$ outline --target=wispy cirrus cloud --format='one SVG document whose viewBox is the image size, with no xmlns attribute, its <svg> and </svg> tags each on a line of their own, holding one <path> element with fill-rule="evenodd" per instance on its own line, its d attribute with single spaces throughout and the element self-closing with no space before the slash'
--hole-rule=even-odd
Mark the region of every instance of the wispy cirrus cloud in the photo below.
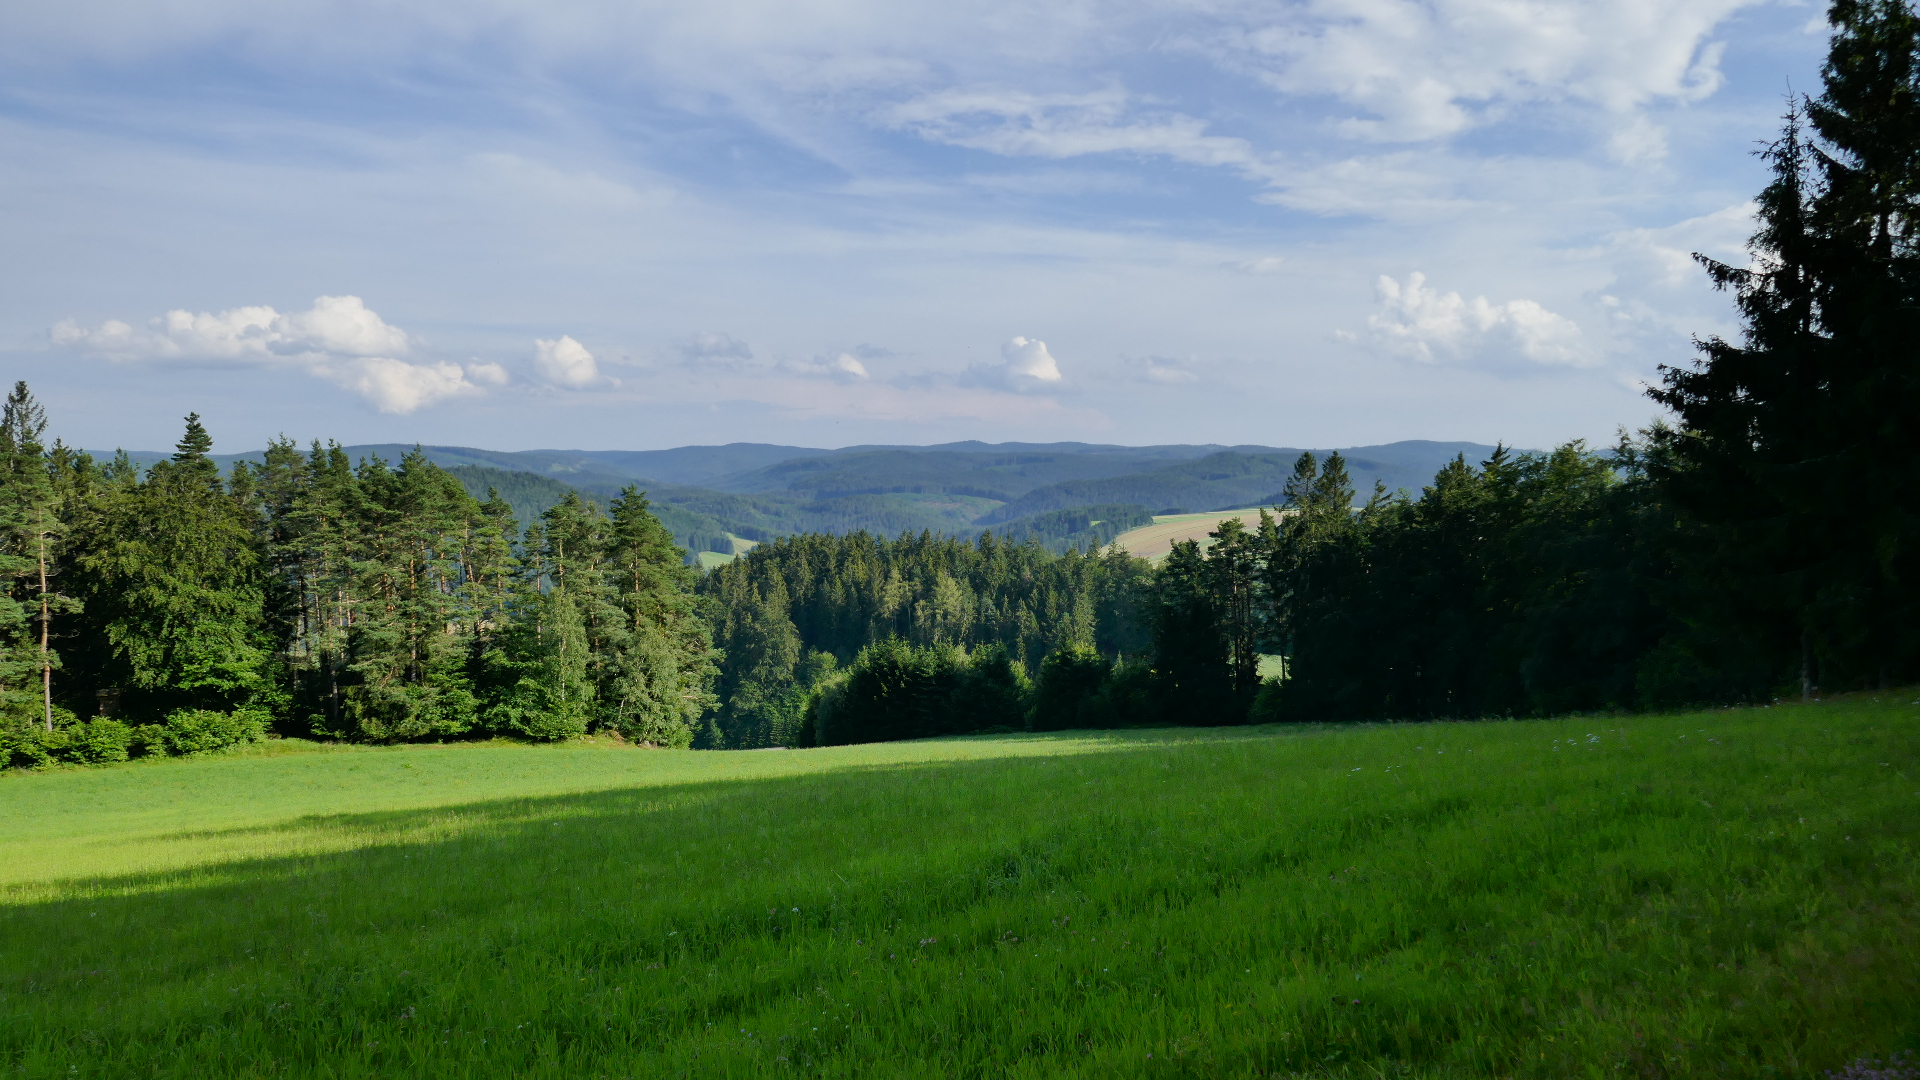
<svg viewBox="0 0 1920 1080">
<path fill-rule="evenodd" d="M 968 88 L 945 90 L 917 97 L 882 111 L 879 116 L 886 125 L 909 130 L 929 140 L 1016 157 L 1069 158 L 1100 154 L 1128 154 L 1159 157 L 1187 164 L 1228 167 L 1255 178 L 1272 179 L 1278 165 L 1243 138 L 1208 134 L 1209 122 L 1188 115 L 1147 107 L 1118 87 L 1083 93 L 1037 94 L 1007 89 Z"/>
</svg>

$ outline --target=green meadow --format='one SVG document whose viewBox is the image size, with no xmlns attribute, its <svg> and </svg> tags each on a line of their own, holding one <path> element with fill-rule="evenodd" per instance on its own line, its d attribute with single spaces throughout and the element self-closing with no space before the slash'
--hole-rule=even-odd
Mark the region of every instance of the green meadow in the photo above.
<svg viewBox="0 0 1920 1080">
<path fill-rule="evenodd" d="M 1920 691 L 1772 708 L 1544 721 L 1147 731 L 966 738 L 796 751 L 674 752 L 589 744 L 333 748 L 283 742 L 235 755 L 0 777 L 0 1067 L 5 1076 L 626 1077 L 696 1076 L 1211 1077 L 1815 1077 L 1861 1057 L 1920 1047 Z"/>
</svg>

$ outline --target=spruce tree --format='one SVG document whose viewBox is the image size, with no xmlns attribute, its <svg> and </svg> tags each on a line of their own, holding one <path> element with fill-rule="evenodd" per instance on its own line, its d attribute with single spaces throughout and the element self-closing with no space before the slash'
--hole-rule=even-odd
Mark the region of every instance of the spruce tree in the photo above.
<svg viewBox="0 0 1920 1080">
<path fill-rule="evenodd" d="M 82 559 L 95 581 L 93 607 L 117 662 L 117 673 L 154 714 L 181 707 L 223 709 L 247 702 L 258 686 L 265 658 L 264 602 L 257 537 L 246 509 L 231 498 L 209 453 L 212 441 L 197 415 L 191 415 L 173 457 L 154 466 L 144 483 L 121 483 L 108 491 L 99 520 L 100 538 Z"/>
<path fill-rule="evenodd" d="M 1751 268 L 1702 259 L 1714 284 L 1732 293 L 1745 326 L 1740 343 L 1709 339 L 1693 366 L 1667 369 L 1652 396 L 1677 414 L 1677 427 L 1656 430 L 1652 474 L 1679 513 L 1688 559 L 1704 581 L 1691 593 L 1698 648 L 1728 660 L 1757 651 L 1781 670 L 1796 666 L 1803 696 L 1826 674 L 1862 682 L 1915 671 L 1920 645 L 1914 627 L 1917 563 L 1912 502 L 1899 496 L 1920 464 L 1911 418 L 1920 399 L 1912 343 L 1920 333 L 1920 264 L 1916 264 L 1916 196 L 1920 194 L 1920 23 L 1905 0 L 1837 0 L 1828 13 L 1833 30 L 1820 98 L 1790 107 L 1782 136 L 1763 153 L 1773 177 L 1760 197 Z"/>
<path fill-rule="evenodd" d="M 1175 544 L 1156 574 L 1152 594 L 1153 640 L 1151 662 L 1156 682 L 1157 704 L 1167 719 L 1180 724 L 1204 725 L 1239 722 L 1246 715 L 1235 691 L 1230 642 L 1225 631 L 1226 619 L 1217 585 L 1195 540 Z"/>
<path fill-rule="evenodd" d="M 451 736 L 466 732 L 476 721 L 477 704 L 467 669 L 469 650 L 464 630 L 471 624 L 462 608 L 463 548 L 479 507 L 452 476 L 432 465 L 417 447 L 394 470 L 375 457 L 358 470 L 357 483 L 365 497 L 351 589 L 361 599 L 346 642 L 352 679 L 345 696 L 348 719 L 366 737 L 385 740 Z"/>
<path fill-rule="evenodd" d="M 78 611 L 78 604 L 53 591 L 51 581 L 58 573 L 58 550 L 65 528 L 48 458 L 42 441 L 47 423 L 45 413 L 22 380 L 9 395 L 0 414 L 0 531 L 0 545 L 0 571 L 25 587 L 10 589 L 0 616 L 0 633 L 12 632 L 11 659 L 0 673 L 16 702 L 26 696 L 23 677 L 29 670 L 37 687 L 42 725 L 47 732 L 54 728 L 52 675 L 60 660 L 50 646 L 54 614 Z"/>
<path fill-rule="evenodd" d="M 698 613 L 693 593 L 696 577 L 669 531 L 650 513 L 647 496 L 630 484 L 612 504 L 606 543 L 606 578 L 623 618 L 617 632 L 608 634 L 599 695 L 603 723 L 638 741 L 682 748 L 691 742 L 696 722 L 717 700 L 711 690 L 717 671 L 709 627 Z"/>
</svg>

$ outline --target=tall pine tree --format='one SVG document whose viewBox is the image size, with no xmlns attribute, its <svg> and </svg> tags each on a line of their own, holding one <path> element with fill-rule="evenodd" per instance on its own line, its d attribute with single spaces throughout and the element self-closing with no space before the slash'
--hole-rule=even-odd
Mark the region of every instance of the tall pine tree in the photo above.
<svg viewBox="0 0 1920 1080">
<path fill-rule="evenodd" d="M 111 489 L 100 514 L 98 543 L 82 558 L 95 580 L 94 616 L 101 624 L 116 661 L 114 673 L 156 713 L 179 707 L 223 709 L 247 702 L 260 683 L 266 652 L 261 559 L 249 509 L 231 497 L 209 452 L 213 442 L 196 414 L 188 416 L 186 430 L 170 460 L 154 464 L 145 482 Z"/>
<path fill-rule="evenodd" d="M 53 674 L 60 660 L 51 647 L 54 614 L 75 612 L 79 604 L 53 591 L 52 582 L 59 572 L 59 551 L 65 528 L 60 512 L 60 501 L 43 441 L 47 420 L 44 412 L 23 381 L 16 383 L 0 414 L 0 574 L 12 579 L 18 587 L 8 590 L 0 611 L 0 632 L 13 638 L 7 644 L 8 658 L 0 668 L 0 694 L 21 705 L 28 696 L 27 680 L 34 682 L 43 728 L 50 732 L 54 729 Z"/>
<path fill-rule="evenodd" d="M 1688 559 L 1700 578 L 1684 611 L 1703 659 L 1733 667 L 1744 653 L 1766 657 L 1775 678 L 1795 669 L 1804 696 L 1820 681 L 1868 682 L 1912 674 L 1920 657 L 1914 621 L 1920 566 L 1915 554 L 1915 510 L 1904 494 L 1920 461 L 1911 420 L 1920 399 L 1913 341 L 1920 339 L 1920 263 L 1916 263 L 1916 198 L 1920 196 L 1920 24 L 1906 0 L 1837 0 L 1828 12 L 1833 31 L 1820 99 L 1790 108 L 1783 135 L 1764 152 L 1773 178 L 1761 195 L 1751 267 L 1737 267 L 1702 258 L 1715 285 L 1732 292 L 1745 326 L 1741 341 L 1705 340 L 1702 357 L 1689 367 L 1666 369 L 1652 396 L 1677 414 L 1677 427 L 1657 430 L 1652 474 L 1678 512 Z"/>
</svg>

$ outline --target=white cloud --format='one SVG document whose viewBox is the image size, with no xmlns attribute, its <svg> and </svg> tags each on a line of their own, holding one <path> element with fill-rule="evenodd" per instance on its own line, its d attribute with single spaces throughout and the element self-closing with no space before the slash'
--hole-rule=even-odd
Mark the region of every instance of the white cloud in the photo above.
<svg viewBox="0 0 1920 1080">
<path fill-rule="evenodd" d="M 121 362 L 167 362 L 288 368 L 323 378 L 356 393 L 382 413 L 407 414 L 448 399 L 484 394 L 478 383 L 505 384 L 506 372 L 496 364 L 476 364 L 465 370 L 449 362 L 414 363 L 397 357 L 414 349 L 415 341 L 403 330 L 387 323 L 356 296 L 322 296 L 306 311 L 281 313 L 269 306 L 247 306 L 216 313 L 171 310 L 140 329 L 120 320 L 109 320 L 90 330 L 69 319 L 52 327 L 49 335 L 54 346 Z"/>
<path fill-rule="evenodd" d="M 405 332 L 384 322 L 379 315 L 367 308 L 358 296 L 322 297 L 317 298 L 309 311 L 287 313 L 274 319 L 268 329 L 278 338 L 280 346 L 276 351 L 311 351 L 360 356 L 393 356 L 407 353 L 412 343 Z"/>
<path fill-rule="evenodd" d="M 1041 382 L 1058 382 L 1063 379 L 1055 359 L 1050 353 L 1044 341 L 1022 337 L 1015 337 L 1002 347 L 1002 354 L 1008 373 L 1015 378 L 1030 379 Z"/>
<path fill-rule="evenodd" d="M 1614 132 L 1608 143 L 1609 152 L 1619 161 L 1631 165 L 1662 161 L 1669 151 L 1667 130 L 1644 117 L 1636 117 Z"/>
<path fill-rule="evenodd" d="M 843 352 L 830 359 L 819 358 L 803 361 L 783 361 L 778 365 L 782 371 L 804 377 L 825 378 L 845 383 L 865 381 L 871 376 L 859 358 L 848 352 Z"/>
<path fill-rule="evenodd" d="M 571 388 L 582 388 L 595 384 L 601 377 L 595 358 L 583 345 L 569 336 L 564 335 L 557 339 L 536 339 L 535 371 L 544 379 L 553 384 Z"/>
<path fill-rule="evenodd" d="M 1129 120 L 1132 101 L 1124 91 L 1113 89 L 1081 94 L 1035 94 L 1009 90 L 976 88 L 929 93 L 884 111 L 880 116 L 886 125 L 910 130 L 930 140 L 1010 156 L 1066 158 L 1105 153 L 1130 153 L 1163 157 L 1189 164 L 1231 167 L 1256 178 L 1271 179 L 1278 168 L 1244 139 L 1206 134 L 1207 122 L 1177 113 L 1160 113 Z"/>
<path fill-rule="evenodd" d="M 1501 366 L 1519 363 L 1558 367 L 1592 367 L 1598 360 L 1577 324 L 1531 300 L 1521 299 L 1494 305 L 1483 296 L 1465 301 L 1458 292 L 1442 293 L 1426 284 L 1425 274 L 1413 272 L 1404 284 L 1384 275 L 1378 280 L 1379 311 L 1367 320 L 1372 339 L 1389 352 L 1423 363 L 1453 361 L 1476 365 Z"/>
<path fill-rule="evenodd" d="M 1229 8 L 1221 21 L 1240 27 L 1191 37 L 1188 45 L 1228 66 L 1237 66 L 1284 94 L 1333 97 L 1360 110 L 1337 126 L 1350 137 L 1400 141 L 1439 139 L 1500 116 L 1514 106 L 1572 100 L 1622 114 L 1657 100 L 1696 102 L 1721 86 L 1721 46 L 1706 39 L 1724 19 L 1758 0 L 1533 0 L 1307 0 L 1275 20 L 1266 7 Z"/>
<path fill-rule="evenodd" d="M 1057 387 L 1063 384 L 1064 379 L 1056 361 L 1044 341 L 1017 335 L 1001 347 L 1001 363 L 978 363 L 970 366 L 961 377 L 962 383 L 1014 391 L 1027 391 Z"/>
<path fill-rule="evenodd" d="M 1444 216 L 1457 216 L 1488 194 L 1497 178 L 1485 176 L 1480 169 L 1450 159 L 1446 154 L 1401 152 L 1365 155 L 1294 169 L 1273 184 L 1273 190 L 1255 196 L 1255 201 L 1328 216 L 1363 215 L 1403 220 L 1431 221 Z M 1508 162 L 1507 171 L 1518 171 Z"/>
<path fill-rule="evenodd" d="M 1664 227 L 1622 230 L 1586 254 L 1611 270 L 1611 279 L 1592 296 L 1615 334 L 1632 343 L 1634 351 L 1653 358 L 1671 360 L 1676 349 L 1687 354 L 1693 337 L 1737 333 L 1727 296 L 1713 291 L 1704 269 L 1693 259 L 1696 251 L 1735 265 L 1746 265 L 1750 257 L 1745 246 L 1756 225 L 1756 205 L 1748 201 Z"/>
<path fill-rule="evenodd" d="M 449 399 L 483 395 L 485 391 L 467 379 L 466 374 L 459 365 L 446 361 L 424 364 L 417 364 L 384 357 L 364 357 L 315 365 L 313 372 L 359 394 L 382 413 L 405 415 Z"/>
<path fill-rule="evenodd" d="M 248 306 L 217 313 L 171 310 L 141 330 L 113 319 L 90 331 L 69 320 L 51 328 L 53 343 L 117 359 L 177 359 L 193 361 L 233 360 L 254 361 L 275 357 L 403 355 L 413 346 L 406 332 L 386 323 L 355 296 L 320 296 L 308 311 L 280 313 L 270 306 Z"/>
<path fill-rule="evenodd" d="M 466 365 L 466 374 L 474 383 L 495 386 L 505 386 L 509 381 L 509 373 L 505 367 L 496 363 L 474 361 Z"/>
</svg>

